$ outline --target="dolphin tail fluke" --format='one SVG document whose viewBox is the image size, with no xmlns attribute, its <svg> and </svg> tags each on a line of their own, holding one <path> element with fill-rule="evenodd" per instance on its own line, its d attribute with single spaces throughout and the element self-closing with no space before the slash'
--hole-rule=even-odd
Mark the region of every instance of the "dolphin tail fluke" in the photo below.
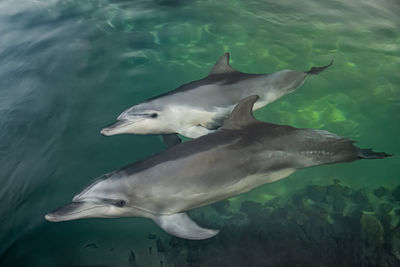
<svg viewBox="0 0 400 267">
<path fill-rule="evenodd" d="M 371 150 L 373 149 L 359 149 L 358 154 L 357 154 L 359 158 L 364 159 L 380 159 L 388 157 L 393 156 L 392 154 L 388 154 L 384 152 L 375 152 Z"/>
<path fill-rule="evenodd" d="M 327 68 L 331 66 L 332 65 L 334 61 L 332 59 L 331 61 L 328 65 L 320 67 L 313 67 L 308 71 L 304 73 L 311 74 L 315 75 L 318 74 L 323 71 Z"/>
<path fill-rule="evenodd" d="M 218 230 L 202 228 L 189 218 L 186 213 L 176 213 L 178 214 L 164 215 L 159 215 L 154 218 L 153 219 L 157 225 L 159 225 L 163 230 L 172 235 L 176 236 L 180 238 L 192 240 L 198 240 L 207 239 L 212 237 L 218 234 L 219 232 Z"/>
</svg>

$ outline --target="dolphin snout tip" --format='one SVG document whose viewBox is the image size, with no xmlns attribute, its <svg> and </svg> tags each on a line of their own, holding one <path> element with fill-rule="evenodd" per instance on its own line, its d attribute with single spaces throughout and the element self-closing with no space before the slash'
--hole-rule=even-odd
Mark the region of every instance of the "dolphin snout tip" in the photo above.
<svg viewBox="0 0 400 267">
<path fill-rule="evenodd" d="M 104 136 L 110 136 L 115 134 L 107 127 L 105 128 L 104 128 L 99 132 Z"/>
<path fill-rule="evenodd" d="M 135 121 L 123 120 L 118 120 L 118 121 L 114 123 L 103 128 L 100 132 L 102 135 L 107 136 L 115 135 L 129 132 L 129 126 Z"/>
<path fill-rule="evenodd" d="M 103 128 L 100 132 L 102 135 L 107 136 L 108 136 L 107 128 Z"/>
<path fill-rule="evenodd" d="M 49 213 L 44 216 L 47 221 L 53 222 L 57 222 L 58 220 L 56 218 L 56 216 L 55 216 L 50 213 Z"/>
</svg>

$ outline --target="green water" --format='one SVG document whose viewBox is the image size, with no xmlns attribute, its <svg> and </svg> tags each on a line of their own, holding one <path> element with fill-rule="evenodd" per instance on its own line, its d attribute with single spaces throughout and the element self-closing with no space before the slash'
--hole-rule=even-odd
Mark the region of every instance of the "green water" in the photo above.
<svg viewBox="0 0 400 267">
<path fill-rule="evenodd" d="M 74 0 L 1 0 L 0 5 L 0 174 L 0 266 L 136 266 L 129 262 L 130 251 L 134 251 L 136 263 L 142 266 L 173 266 L 178 266 L 171 261 L 170 253 L 158 253 L 154 240 L 148 238 L 148 233 L 155 233 L 166 245 L 171 238 L 148 220 L 138 218 L 81 220 L 55 224 L 44 221 L 44 214 L 68 202 L 94 178 L 164 149 L 164 145 L 157 136 L 124 136 L 102 137 L 100 129 L 113 122 L 118 114 L 127 107 L 177 87 L 181 84 L 204 77 L 218 58 L 225 52 L 231 52 L 231 65 L 240 71 L 254 73 L 268 73 L 284 69 L 307 70 L 312 66 L 326 65 L 333 58 L 335 65 L 319 75 L 311 77 L 297 91 L 258 111 L 255 116 L 261 120 L 301 127 L 324 129 L 357 141 L 360 147 L 372 147 L 377 151 L 400 154 L 400 31 L 400 4 L 395 0 L 305 1 L 227 1 L 207 1 L 157 0 L 148 1 Z M 396 156 L 388 159 L 318 167 L 300 171 L 286 179 L 229 200 L 231 212 L 238 212 L 244 200 L 262 203 L 278 196 L 287 197 L 309 184 L 329 185 L 336 179 L 353 188 L 375 188 L 382 185 L 392 191 L 399 183 L 400 159 Z M 248 243 L 238 246 L 227 241 L 222 248 L 227 251 L 255 252 L 251 245 L 259 242 L 256 235 Z M 221 222 L 222 237 L 199 243 L 205 246 L 220 244 L 229 233 Z M 201 266 L 188 260 L 185 265 Z M 206 215 L 213 212 L 205 208 Z"/>
</svg>

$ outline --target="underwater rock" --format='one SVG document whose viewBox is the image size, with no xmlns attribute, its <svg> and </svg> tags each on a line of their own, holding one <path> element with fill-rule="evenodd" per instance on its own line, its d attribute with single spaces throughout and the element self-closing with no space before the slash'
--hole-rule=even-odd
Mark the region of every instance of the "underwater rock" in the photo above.
<svg viewBox="0 0 400 267">
<path fill-rule="evenodd" d="M 136 256 L 134 252 L 134 251 L 131 250 L 129 254 L 128 260 L 129 264 L 130 267 L 137 267 L 136 260 Z"/>
<path fill-rule="evenodd" d="M 315 220 L 321 220 L 330 223 L 331 221 L 329 214 L 332 213 L 332 206 L 330 203 L 313 201 L 313 200 L 308 198 L 307 195 L 297 194 L 295 194 L 292 198 L 292 203 L 298 210 L 299 211 L 307 216 L 307 217 L 312 218 Z"/>
<path fill-rule="evenodd" d="M 384 231 L 383 227 L 381 223 L 375 216 L 368 214 L 363 214 L 360 220 L 361 230 L 361 238 L 367 242 L 370 247 L 377 247 L 383 244 L 384 242 Z"/>
<path fill-rule="evenodd" d="M 394 211 L 395 215 L 400 216 L 400 209 L 395 209 Z"/>
<path fill-rule="evenodd" d="M 378 219 L 381 223 L 383 227 L 385 232 L 390 231 L 390 229 L 394 229 L 392 227 L 392 223 L 395 223 L 395 221 L 392 222 L 393 216 L 390 214 L 378 214 L 376 215 Z"/>
<path fill-rule="evenodd" d="M 293 217 L 292 217 L 291 221 L 297 225 L 302 226 L 303 226 L 308 222 L 309 218 L 304 214 L 300 212 L 295 209 L 292 209 L 293 213 Z"/>
<path fill-rule="evenodd" d="M 334 216 L 334 221 L 332 224 L 332 230 L 331 235 L 334 236 L 340 236 L 345 235 L 350 236 L 354 233 L 357 233 L 359 230 L 359 220 L 353 218 L 353 217 L 337 215 L 338 216 Z"/>
<path fill-rule="evenodd" d="M 323 202 L 325 199 L 327 192 L 327 188 L 322 186 L 314 185 L 312 185 L 307 187 L 304 193 L 308 198 L 314 201 L 321 202 Z"/>
<path fill-rule="evenodd" d="M 251 201 L 245 201 L 241 203 L 240 211 L 246 214 L 251 220 L 252 218 L 254 219 L 261 215 L 260 214 L 260 213 L 262 209 L 262 204 L 257 202 Z"/>
<path fill-rule="evenodd" d="M 188 262 L 190 264 L 196 263 L 200 261 L 199 256 L 199 254 L 197 250 L 190 249 L 189 251 L 188 249 L 187 259 L 186 257 L 186 262 Z"/>
<path fill-rule="evenodd" d="M 96 249 L 99 247 L 94 243 L 89 243 L 85 245 L 85 248 L 89 248 Z"/>
<path fill-rule="evenodd" d="M 327 187 L 327 194 L 333 196 L 339 196 L 337 195 L 344 196 L 349 196 L 352 192 L 352 190 L 348 187 L 341 184 L 339 179 L 334 179 L 333 184 Z"/>
<path fill-rule="evenodd" d="M 290 213 L 288 209 L 283 208 L 279 207 L 280 208 L 276 208 L 268 218 L 274 221 L 279 221 L 279 218 L 281 218 L 280 222 L 278 223 L 282 226 L 285 226 L 289 223 L 284 218 L 291 217 L 289 213 Z M 254 218 L 250 218 L 254 221 L 260 220 L 255 217 Z M 259 216 L 263 215 L 261 214 L 263 213 L 259 213 Z"/>
<path fill-rule="evenodd" d="M 230 215 L 228 219 L 224 222 L 224 226 L 226 227 L 230 225 L 239 226 L 247 224 L 249 222 L 249 218 L 244 214 L 238 213 L 234 213 Z"/>
<path fill-rule="evenodd" d="M 200 223 L 210 222 L 214 225 L 220 225 L 220 235 L 212 239 L 195 242 L 172 237 L 167 246 L 168 254 L 165 254 L 171 266 L 191 266 L 195 267 L 210 266 L 253 266 L 257 267 L 304 266 L 322 266 L 326 267 L 349 266 L 400 266 L 400 203 L 386 197 L 375 198 L 373 190 L 361 189 L 354 189 L 342 184 L 338 180 L 328 186 L 313 185 L 307 186 L 288 196 L 276 198 L 269 200 L 262 204 L 254 201 L 243 201 L 238 212 L 229 211 L 229 217 L 224 214 L 228 207 L 228 203 L 222 203 L 214 207 L 191 212 L 190 216 Z"/>
<path fill-rule="evenodd" d="M 359 221 L 362 215 L 361 205 L 357 204 L 351 202 L 347 204 L 343 212 L 343 215 L 349 217 L 355 218 L 358 222 Z"/>
<path fill-rule="evenodd" d="M 392 196 L 395 201 L 400 201 L 400 186 L 397 186 L 392 192 Z"/>
<path fill-rule="evenodd" d="M 160 253 L 165 253 L 166 251 L 165 247 L 161 239 L 159 237 L 156 242 L 157 251 Z"/>
<path fill-rule="evenodd" d="M 333 198 L 332 207 L 332 209 L 334 213 L 338 213 L 343 214 L 344 210 L 346 207 L 346 199 L 344 197 L 340 196 L 337 196 Z"/>
<path fill-rule="evenodd" d="M 374 209 L 369 200 L 367 193 L 365 189 L 360 189 L 356 191 L 351 195 L 351 200 L 355 203 L 360 205 L 361 209 L 364 211 L 373 211 Z"/>
<path fill-rule="evenodd" d="M 391 250 L 392 254 L 396 257 L 396 259 L 400 260 L 400 232 L 398 231 L 397 231 L 392 234 L 390 242 Z"/>
<path fill-rule="evenodd" d="M 387 214 L 391 212 L 393 208 L 393 205 L 387 202 L 382 202 L 384 203 L 379 204 L 377 211 L 380 214 Z"/>
<path fill-rule="evenodd" d="M 147 237 L 148 239 L 152 240 L 156 239 L 157 235 L 156 237 L 156 234 L 152 233 L 149 233 Z"/>
<path fill-rule="evenodd" d="M 177 238 L 172 238 L 172 236 L 168 244 L 168 245 L 173 248 L 180 248 L 184 246 L 184 242 L 183 239 Z"/>
<path fill-rule="evenodd" d="M 376 197 L 381 198 L 381 197 L 389 195 L 389 190 L 386 188 L 382 186 L 379 186 L 381 187 L 375 189 L 373 192 Z"/>
<path fill-rule="evenodd" d="M 306 212 L 311 209 L 310 208 L 308 204 L 307 206 L 307 200 L 306 196 L 299 192 L 293 195 L 291 201 L 294 208 L 303 212 Z"/>
<path fill-rule="evenodd" d="M 365 190 L 366 189 L 359 189 L 352 194 L 351 199 L 353 202 L 358 204 L 362 205 L 369 202 L 368 196 Z"/>
<path fill-rule="evenodd" d="M 228 209 L 230 205 L 230 204 L 229 200 L 223 200 L 212 204 L 210 206 L 215 209 L 217 213 L 224 215 L 228 214 L 227 208 Z"/>
<path fill-rule="evenodd" d="M 391 216 L 390 225 L 390 230 L 392 230 L 400 227 L 400 217 L 398 216 Z"/>
</svg>

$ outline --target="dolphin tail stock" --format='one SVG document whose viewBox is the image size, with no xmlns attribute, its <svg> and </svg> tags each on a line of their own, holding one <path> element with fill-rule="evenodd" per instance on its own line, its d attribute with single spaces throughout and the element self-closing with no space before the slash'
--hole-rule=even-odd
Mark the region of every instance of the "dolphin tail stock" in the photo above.
<svg viewBox="0 0 400 267">
<path fill-rule="evenodd" d="M 359 149 L 357 154 L 358 158 L 363 159 L 380 159 L 393 156 L 393 154 L 388 154 L 384 152 L 375 152 L 371 150 L 373 149 Z"/>
<path fill-rule="evenodd" d="M 332 65 L 334 61 L 332 59 L 331 61 L 328 65 L 320 67 L 313 67 L 308 71 L 304 72 L 307 74 L 316 75 L 323 71 L 327 68 L 331 66 Z"/>
<path fill-rule="evenodd" d="M 165 231 L 170 234 L 176 236 L 180 238 L 192 240 L 201 240 L 210 238 L 218 234 L 220 230 L 209 229 L 203 228 L 198 225 L 192 220 L 188 217 L 186 213 L 175 213 L 177 214 L 163 215 L 158 215 L 153 218 L 154 222 L 158 225 Z"/>
</svg>

